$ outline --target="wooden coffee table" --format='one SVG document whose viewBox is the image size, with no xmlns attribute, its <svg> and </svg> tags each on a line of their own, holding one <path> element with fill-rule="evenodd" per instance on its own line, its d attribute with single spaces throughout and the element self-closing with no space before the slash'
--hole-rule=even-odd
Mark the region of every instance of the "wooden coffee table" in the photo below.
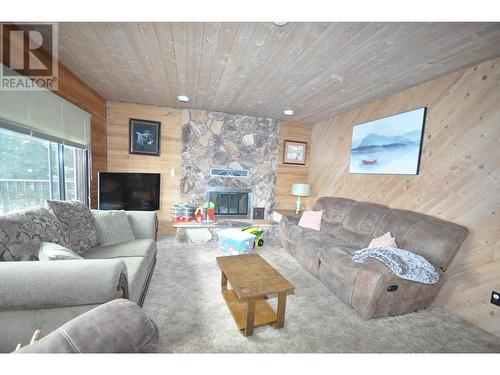
<svg viewBox="0 0 500 375">
<path fill-rule="evenodd" d="M 287 294 L 294 290 L 294 286 L 258 254 L 250 254 L 216 257 L 218 264 L 222 272 L 221 283 L 222 293 L 240 331 L 244 331 L 245 336 L 251 336 L 255 327 L 271 324 L 276 328 L 283 328 L 285 319 L 285 311 Z M 276 313 L 267 302 L 268 295 L 278 293 L 278 304 Z M 233 288 L 228 290 L 228 281 Z"/>
</svg>

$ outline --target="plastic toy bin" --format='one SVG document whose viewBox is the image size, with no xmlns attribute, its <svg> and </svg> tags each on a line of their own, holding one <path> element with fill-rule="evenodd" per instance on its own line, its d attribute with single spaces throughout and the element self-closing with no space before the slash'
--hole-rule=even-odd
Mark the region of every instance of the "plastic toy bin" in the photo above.
<svg viewBox="0 0 500 375">
<path fill-rule="evenodd" d="M 256 236 L 250 233 L 242 232 L 241 230 L 232 228 L 233 229 L 228 229 L 218 232 L 218 241 L 219 249 L 223 252 L 230 255 L 235 255 L 239 254 L 252 253 L 254 252 L 254 244 Z"/>
</svg>

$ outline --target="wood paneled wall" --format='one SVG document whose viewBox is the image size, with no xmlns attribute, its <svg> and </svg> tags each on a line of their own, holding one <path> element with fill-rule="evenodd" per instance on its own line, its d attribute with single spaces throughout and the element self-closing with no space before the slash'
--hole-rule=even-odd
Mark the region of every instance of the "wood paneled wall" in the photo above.
<svg viewBox="0 0 500 375">
<path fill-rule="evenodd" d="M 325 195 L 344 197 L 381 203 L 393 207 L 418 211 L 466 226 L 471 231 L 446 273 L 446 282 L 433 304 L 451 311 L 494 334 L 500 337 L 500 309 L 489 303 L 492 289 L 498 291 L 500 283 L 500 59 L 494 59 L 422 84 L 313 125 L 313 147 L 309 178 L 313 192 L 313 200 Z M 428 106 L 428 111 L 419 176 L 375 175 L 349 174 L 348 169 L 352 130 L 353 125 L 422 106 Z"/>
<path fill-rule="evenodd" d="M 295 204 L 297 197 L 291 195 L 291 188 L 293 183 L 308 183 L 309 167 L 311 158 L 312 138 L 312 125 L 292 122 L 281 122 L 280 127 L 280 148 L 278 156 L 278 163 L 276 189 L 276 201 L 275 205 L 277 209 L 295 209 Z M 301 165 L 283 164 L 283 149 L 285 140 L 307 142 L 306 159 L 306 165 Z M 303 207 L 308 207 L 310 198 L 302 198 Z"/>
<path fill-rule="evenodd" d="M 107 133 L 108 155 L 107 163 L 108 171 L 117 172 L 128 172 L 161 173 L 161 186 L 159 220 L 160 225 L 159 230 L 159 235 L 165 235 L 175 233 L 169 221 L 170 209 L 173 203 L 180 199 L 181 159 L 181 140 L 182 110 L 164 107 L 150 106 L 118 102 L 107 102 Z M 161 122 L 161 135 L 160 156 L 149 156 L 129 154 L 129 118 L 157 121 Z M 175 172 L 174 178 L 170 173 L 173 168 Z"/>
<path fill-rule="evenodd" d="M 181 131 L 183 110 L 178 109 L 119 102 L 107 102 L 107 165 L 108 171 L 123 172 L 146 172 L 161 173 L 161 208 L 159 212 L 161 235 L 173 234 L 174 230 L 169 221 L 170 206 L 180 199 L 181 159 Z M 276 208 L 295 208 L 295 198 L 290 194 L 292 182 L 308 182 L 308 164 L 310 160 L 311 146 L 311 125 L 287 122 L 281 122 L 280 127 L 280 136 L 281 142 L 277 175 Z M 161 153 L 159 157 L 128 154 L 129 118 L 135 118 L 162 122 L 161 137 Z M 282 164 L 282 148 L 284 139 L 308 142 L 306 166 L 286 165 Z M 176 176 L 171 177 L 170 172 L 173 167 Z"/>
<path fill-rule="evenodd" d="M 90 196 L 90 204 L 92 208 L 97 208 L 97 173 L 100 171 L 106 171 L 107 164 L 106 159 L 106 102 L 100 95 L 78 78 L 62 64 L 58 63 L 59 68 L 58 85 L 58 90 L 53 92 L 61 97 L 91 114 L 91 151 Z M 35 50 L 36 55 L 42 62 L 47 63 L 49 56 L 44 50 Z M 0 62 L 3 62 L 3 54 L 0 54 Z M 17 29 L 13 24 L 8 28 Z M 4 62 L 8 65 L 8 60 Z"/>
<path fill-rule="evenodd" d="M 104 99 L 62 65 L 59 63 L 59 80 L 58 89 L 55 93 L 77 106 L 91 114 L 91 152 L 90 189 L 90 206 L 97 209 L 97 193 L 98 183 L 97 176 L 98 172 L 107 170 L 106 117 L 106 103 Z"/>
</svg>

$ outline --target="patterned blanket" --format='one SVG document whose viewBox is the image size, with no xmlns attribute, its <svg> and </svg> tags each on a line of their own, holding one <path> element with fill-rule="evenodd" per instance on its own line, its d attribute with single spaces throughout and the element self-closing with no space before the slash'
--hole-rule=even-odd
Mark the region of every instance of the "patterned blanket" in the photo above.
<svg viewBox="0 0 500 375">
<path fill-rule="evenodd" d="M 383 247 L 361 249 L 353 254 L 353 261 L 360 263 L 367 258 L 372 258 L 382 263 L 394 274 L 400 278 L 426 284 L 435 284 L 439 279 L 439 275 L 432 264 L 423 257 L 412 252 L 397 248 Z"/>
</svg>

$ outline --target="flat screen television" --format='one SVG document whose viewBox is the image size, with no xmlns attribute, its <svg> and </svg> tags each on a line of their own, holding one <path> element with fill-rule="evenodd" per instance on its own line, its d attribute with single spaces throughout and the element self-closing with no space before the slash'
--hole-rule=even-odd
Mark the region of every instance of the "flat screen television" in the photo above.
<svg viewBox="0 0 500 375">
<path fill-rule="evenodd" d="M 98 208 L 101 210 L 129 210 L 150 211 L 159 210 L 160 196 L 160 174 L 156 173 L 127 173 L 105 172 L 98 172 Z"/>
</svg>

